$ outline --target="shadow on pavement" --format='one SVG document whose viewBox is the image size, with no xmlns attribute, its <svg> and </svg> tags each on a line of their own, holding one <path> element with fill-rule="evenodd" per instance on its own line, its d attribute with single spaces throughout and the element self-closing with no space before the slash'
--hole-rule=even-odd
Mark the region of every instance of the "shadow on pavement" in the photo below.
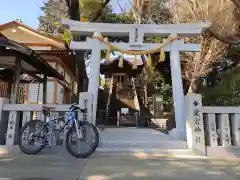
<svg viewBox="0 0 240 180">
<path fill-rule="evenodd" d="M 100 156 L 90 160 L 89 161 L 79 180 L 145 180 L 173 180 L 177 179 L 184 180 L 203 180 L 201 179 L 214 180 L 216 179 L 221 180 L 226 180 L 224 179 L 233 180 L 240 179 L 240 161 L 207 160 L 188 159 L 166 158 L 147 158 L 124 156 L 121 155 L 117 156 Z"/>
<path fill-rule="evenodd" d="M 64 149 L 60 151 L 48 150 L 47 149 L 42 152 L 36 155 L 28 155 L 21 153 L 17 153 L 9 155 L 0 156 L 0 180 L 76 180 L 81 174 L 86 165 L 88 159 L 78 159 L 73 157 Z"/>
</svg>

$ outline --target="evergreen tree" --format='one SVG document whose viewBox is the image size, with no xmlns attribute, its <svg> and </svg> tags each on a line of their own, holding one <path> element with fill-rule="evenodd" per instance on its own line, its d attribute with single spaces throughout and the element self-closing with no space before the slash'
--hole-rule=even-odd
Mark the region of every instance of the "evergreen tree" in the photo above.
<svg viewBox="0 0 240 180">
<path fill-rule="evenodd" d="M 65 0 L 47 0 L 44 4 L 44 6 L 40 8 L 43 11 L 44 15 L 40 16 L 39 19 L 40 24 L 39 26 L 39 30 L 45 32 L 45 33 L 49 33 L 53 35 L 59 35 L 60 29 L 61 28 L 60 23 L 61 19 L 66 18 L 64 19 L 69 18 L 68 13 L 68 8 L 66 3 Z"/>
</svg>

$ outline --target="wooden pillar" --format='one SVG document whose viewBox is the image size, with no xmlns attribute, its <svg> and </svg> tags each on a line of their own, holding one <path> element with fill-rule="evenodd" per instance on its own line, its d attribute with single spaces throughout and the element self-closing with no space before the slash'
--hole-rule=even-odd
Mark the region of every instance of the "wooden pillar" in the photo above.
<svg viewBox="0 0 240 180">
<path fill-rule="evenodd" d="M 9 112 L 9 116 L 7 133 L 6 144 L 9 145 L 13 145 L 17 143 L 19 131 L 19 112 L 14 111 L 10 111 L 12 112 Z M 13 84 L 11 92 L 10 101 L 11 104 L 16 104 L 17 102 L 17 98 L 19 95 L 20 76 L 21 70 L 21 56 L 17 57 L 16 56 L 15 64 L 15 68 L 13 80 Z"/>
<path fill-rule="evenodd" d="M 68 103 L 73 103 L 74 87 L 75 89 L 74 82 L 76 81 L 72 80 L 71 83 L 71 88 L 70 97 L 69 101 L 71 101 Z"/>
<path fill-rule="evenodd" d="M 42 102 L 43 104 L 47 104 L 47 77 L 48 76 L 44 75 L 43 80 L 43 97 Z"/>
<path fill-rule="evenodd" d="M 42 98 L 42 104 L 47 104 L 47 77 L 48 76 L 44 75 L 43 80 L 42 84 L 43 82 L 43 90 L 42 93 L 43 91 Z M 46 120 L 46 116 L 44 114 L 40 114 L 43 116 L 44 120 L 45 122 Z"/>
<path fill-rule="evenodd" d="M 21 65 L 21 61 L 20 57 L 16 59 L 15 64 L 15 68 L 13 80 L 13 84 L 11 92 L 10 101 L 11 104 L 16 104 L 18 95 L 19 95 L 19 89 L 20 81 Z"/>
<path fill-rule="evenodd" d="M 11 93 L 12 93 L 13 79 L 9 81 L 8 80 L 8 85 L 7 89 L 8 87 L 7 92 L 7 96 L 9 99 L 10 102 Z"/>
</svg>

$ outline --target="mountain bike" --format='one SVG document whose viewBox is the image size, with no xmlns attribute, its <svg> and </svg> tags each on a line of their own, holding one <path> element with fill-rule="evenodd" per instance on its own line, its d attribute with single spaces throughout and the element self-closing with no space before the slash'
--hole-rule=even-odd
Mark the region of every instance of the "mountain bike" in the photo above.
<svg viewBox="0 0 240 180">
<path fill-rule="evenodd" d="M 75 114 L 78 110 L 83 113 L 87 111 L 79 108 L 76 103 L 69 106 L 69 110 L 66 115 L 55 118 L 55 117 L 50 116 L 51 112 L 54 108 L 47 107 L 43 106 L 42 108 L 42 112 L 46 117 L 46 121 L 36 120 L 32 120 L 25 123 L 21 129 L 19 137 L 19 146 L 22 151 L 27 154 L 36 154 L 43 150 L 46 145 L 50 148 L 54 139 L 55 141 L 58 134 L 59 136 L 66 126 L 68 128 L 65 139 L 66 148 L 70 154 L 77 158 L 85 158 L 91 155 L 96 149 L 99 143 L 99 134 L 97 128 L 91 123 L 87 121 L 82 121 L 77 119 Z M 57 127 L 55 133 L 53 127 L 54 122 Z M 65 123 L 65 116 L 67 116 L 67 120 Z M 77 150 L 74 150 L 75 145 Z M 94 139 L 88 139 L 92 137 Z"/>
</svg>

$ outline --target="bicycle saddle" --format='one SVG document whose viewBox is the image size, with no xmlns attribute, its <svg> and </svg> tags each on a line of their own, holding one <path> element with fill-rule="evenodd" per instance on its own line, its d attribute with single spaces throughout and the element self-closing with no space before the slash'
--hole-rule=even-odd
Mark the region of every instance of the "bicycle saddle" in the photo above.
<svg viewBox="0 0 240 180">
<path fill-rule="evenodd" d="M 42 106 L 42 112 L 45 116 L 49 116 L 51 111 L 52 110 L 56 109 L 53 107 Z"/>
</svg>

